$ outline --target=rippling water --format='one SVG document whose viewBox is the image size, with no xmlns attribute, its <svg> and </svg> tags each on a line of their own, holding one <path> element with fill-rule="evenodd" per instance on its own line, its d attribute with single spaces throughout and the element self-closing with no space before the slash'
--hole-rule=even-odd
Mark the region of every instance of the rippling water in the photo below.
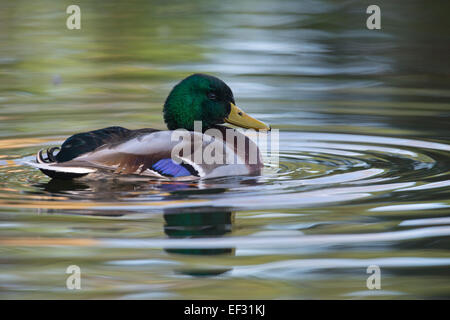
<svg viewBox="0 0 450 320">
<path fill-rule="evenodd" d="M 365 29 L 365 1 L 264 1 L 242 0 L 212 5 L 209 1 L 166 3 L 145 1 L 94 3 L 81 1 L 82 31 L 65 30 L 65 6 L 50 2 L 17 1 L 0 4 L 0 298 L 146 298 L 154 299 L 242 298 L 262 299 L 335 298 L 450 298 L 450 230 L 450 165 L 448 40 L 444 31 L 449 30 L 448 3 L 419 1 L 377 2 L 382 10 L 382 31 Z M 225 80 L 233 90 L 239 107 L 280 130 L 280 168 L 266 167 L 263 176 L 224 178 L 191 183 L 145 182 L 90 182 L 49 180 L 45 175 L 23 164 L 40 148 L 56 145 L 73 133 L 114 125 L 132 128 L 148 127 L 163 128 L 161 107 L 167 93 L 175 83 L 192 72 L 208 72 Z M 82 290 L 66 290 L 67 266 L 78 265 L 82 273 Z M 369 290 L 366 285 L 368 265 L 381 267 L 381 290 Z"/>
</svg>

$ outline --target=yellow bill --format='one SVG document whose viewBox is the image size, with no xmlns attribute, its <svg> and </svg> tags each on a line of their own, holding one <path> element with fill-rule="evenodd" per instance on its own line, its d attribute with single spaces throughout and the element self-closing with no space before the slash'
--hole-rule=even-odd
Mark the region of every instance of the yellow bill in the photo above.
<svg viewBox="0 0 450 320">
<path fill-rule="evenodd" d="M 227 118 L 225 118 L 225 122 L 244 128 L 248 129 L 265 130 L 270 130 L 270 127 L 264 123 L 250 116 L 243 111 L 232 103 L 230 103 L 231 107 L 231 111 Z"/>
</svg>

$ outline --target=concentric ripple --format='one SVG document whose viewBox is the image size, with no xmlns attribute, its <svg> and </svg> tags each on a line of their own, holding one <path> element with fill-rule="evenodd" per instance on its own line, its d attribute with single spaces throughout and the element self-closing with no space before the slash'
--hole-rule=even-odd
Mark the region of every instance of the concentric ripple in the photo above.
<svg viewBox="0 0 450 320">
<path fill-rule="evenodd" d="M 450 185 L 447 161 L 450 150 L 450 145 L 420 140 L 361 135 L 301 132 L 281 132 L 279 168 L 267 166 L 262 177 L 237 177 L 216 179 L 190 183 L 174 183 L 158 181 L 139 182 L 131 181 L 116 181 L 113 185 L 99 181 L 80 181 L 66 182 L 50 181 L 37 170 L 25 166 L 23 162 L 32 156 L 12 157 L 3 156 L 4 160 L 0 160 L 3 187 L 1 197 L 3 206 L 57 208 L 59 203 L 62 208 L 73 209 L 88 208 L 102 210 L 112 210 L 119 204 L 121 209 L 130 211 L 155 210 L 183 206 L 199 207 L 210 206 L 252 210 L 295 206 L 301 207 L 366 199 L 374 204 L 375 199 L 385 202 L 401 198 L 405 201 L 416 196 L 416 191 L 445 188 Z M 20 153 L 26 150 L 35 150 L 43 146 L 32 144 L 24 150 L 10 149 Z M 49 141 L 43 145 L 51 145 L 58 141 Z M 22 190 L 21 196 L 11 190 Z M 86 203 L 86 198 L 92 202 Z"/>
<path fill-rule="evenodd" d="M 2 157 L 0 161 L 0 211 L 0 246 L 5 261 L 19 256 L 10 248 L 24 248 L 30 261 L 45 259 L 56 264 L 50 271 L 39 265 L 38 269 L 46 274 L 42 283 L 52 285 L 45 287 L 33 278 L 36 271 L 34 262 L 32 272 L 22 264 L 20 269 L 4 268 L 4 287 L 43 292 L 50 297 L 62 295 L 55 281 L 65 264 L 94 265 L 103 276 L 90 281 L 85 296 L 98 297 L 105 285 L 113 287 L 114 296 L 137 298 L 171 298 L 180 296 L 170 285 L 187 277 L 196 278 L 197 287 L 205 286 L 204 277 L 227 279 L 229 288 L 222 286 L 222 297 L 233 297 L 237 283 L 251 285 L 256 281 L 264 292 L 264 283 L 290 282 L 282 286 L 296 298 L 302 282 L 307 281 L 315 285 L 327 286 L 326 279 L 344 279 L 336 283 L 341 298 L 374 296 L 360 279 L 368 265 L 377 264 L 391 273 L 382 282 L 390 289 L 377 293 L 380 297 L 410 296 L 408 289 L 396 284 L 395 278 L 416 270 L 433 270 L 446 276 L 450 260 L 441 252 L 447 248 L 450 234 L 448 211 L 448 187 L 450 183 L 448 165 L 449 145 L 431 141 L 363 135 L 285 131 L 280 134 L 280 164 L 278 168 L 267 166 L 262 176 L 225 178 L 188 183 L 160 181 L 135 182 L 131 181 L 66 181 L 50 180 L 38 171 L 23 164 L 40 148 L 60 143 L 57 139 L 3 141 Z M 141 282 L 149 274 L 163 284 L 156 289 Z M 439 279 L 428 294 L 442 294 L 446 289 Z M 116 279 L 117 272 L 132 288 L 128 292 L 121 282 L 109 282 L 104 279 Z M 278 297 L 277 292 L 270 291 L 260 297 Z M 83 261 L 77 254 L 83 251 Z"/>
<path fill-rule="evenodd" d="M 434 180 L 437 175 L 445 187 L 448 176 L 448 169 L 447 164 L 450 146 L 446 144 L 437 143 L 418 140 L 343 134 L 303 133 L 287 133 L 283 137 L 286 148 L 281 155 L 281 165 L 280 176 L 287 175 L 298 182 L 305 185 L 340 184 L 377 184 L 391 182 L 412 182 L 419 184 Z"/>
</svg>

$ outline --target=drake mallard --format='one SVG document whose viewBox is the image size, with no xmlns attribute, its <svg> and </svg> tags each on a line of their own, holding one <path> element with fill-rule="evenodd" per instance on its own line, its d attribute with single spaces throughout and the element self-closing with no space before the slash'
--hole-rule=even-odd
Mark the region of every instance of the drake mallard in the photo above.
<svg viewBox="0 0 450 320">
<path fill-rule="evenodd" d="M 252 140 L 237 130 L 229 128 L 221 124 L 228 123 L 243 128 L 261 130 L 271 130 L 266 124 L 253 118 L 236 106 L 232 91 L 223 81 L 213 76 L 202 74 L 193 74 L 175 85 L 166 99 L 163 110 L 164 119 L 168 129 L 164 131 L 150 128 L 132 130 L 117 126 L 76 134 L 68 138 L 61 146 L 39 151 L 36 156 L 36 162 L 30 163 L 52 178 L 70 179 L 84 177 L 96 178 L 100 175 L 140 176 L 146 178 L 165 178 L 183 180 L 242 175 L 260 175 L 263 164 L 259 150 Z M 186 150 L 190 150 L 192 156 L 198 148 L 207 148 L 212 143 L 218 144 L 228 156 L 232 154 L 234 160 L 239 158 L 241 162 L 236 161 L 217 163 L 198 162 L 187 156 Z M 180 141 L 173 141 L 173 134 L 175 129 L 183 129 L 189 138 L 180 145 Z M 239 152 L 236 142 L 240 139 L 245 142 L 245 152 Z M 172 153 L 175 147 L 181 148 L 178 158 L 175 159 Z M 228 130 L 233 130 L 235 137 L 231 139 L 225 139 Z M 201 122 L 201 132 L 195 131 L 195 120 Z M 187 149 L 182 148 L 196 139 L 202 139 L 200 144 L 189 144 Z M 222 134 L 223 140 L 214 135 L 210 135 L 211 130 Z M 250 161 L 252 151 L 256 156 L 256 161 Z"/>
</svg>

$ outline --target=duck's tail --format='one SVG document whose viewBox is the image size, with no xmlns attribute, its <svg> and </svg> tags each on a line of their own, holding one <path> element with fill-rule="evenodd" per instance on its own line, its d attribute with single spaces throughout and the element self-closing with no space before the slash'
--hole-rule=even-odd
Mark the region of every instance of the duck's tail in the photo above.
<svg viewBox="0 0 450 320">
<path fill-rule="evenodd" d="M 59 147 L 53 147 L 46 150 L 40 150 L 36 155 L 36 162 L 29 161 L 28 164 L 39 169 L 41 171 L 48 176 L 52 178 L 65 179 L 71 179 L 81 177 L 96 171 L 94 169 L 72 166 L 69 164 L 62 163 L 58 163 L 55 152 L 59 150 Z"/>
<path fill-rule="evenodd" d="M 44 163 L 48 164 L 49 163 L 53 163 L 57 162 L 54 152 L 61 149 L 59 148 L 61 147 L 54 147 L 50 148 L 45 151 L 46 155 L 45 159 L 43 155 L 44 150 L 42 148 L 36 155 L 36 162 L 39 163 L 43 164 Z"/>
</svg>

